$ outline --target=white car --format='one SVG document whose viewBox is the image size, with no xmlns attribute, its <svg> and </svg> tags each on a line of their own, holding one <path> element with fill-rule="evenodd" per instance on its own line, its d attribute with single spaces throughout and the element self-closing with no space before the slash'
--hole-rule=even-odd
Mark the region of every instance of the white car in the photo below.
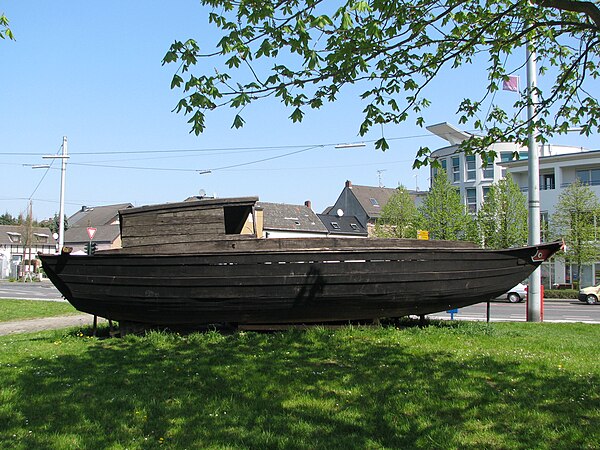
<svg viewBox="0 0 600 450">
<path fill-rule="evenodd" d="M 527 287 L 524 283 L 520 283 L 508 291 L 497 298 L 498 299 L 506 299 L 512 303 L 517 303 L 522 301 L 526 298 L 527 292 Z"/>
<path fill-rule="evenodd" d="M 600 292 L 600 285 L 597 286 L 592 286 L 580 289 L 578 298 L 580 302 L 581 301 L 591 305 L 598 303 Z"/>
</svg>

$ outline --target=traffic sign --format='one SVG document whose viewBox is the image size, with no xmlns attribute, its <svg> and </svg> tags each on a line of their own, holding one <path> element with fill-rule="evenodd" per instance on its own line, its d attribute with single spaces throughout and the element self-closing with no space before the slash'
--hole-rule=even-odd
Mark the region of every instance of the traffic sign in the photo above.
<svg viewBox="0 0 600 450">
<path fill-rule="evenodd" d="M 89 237 L 89 238 L 91 241 L 94 237 L 97 230 L 97 229 L 92 227 L 88 227 L 87 229 L 87 233 Z"/>
</svg>

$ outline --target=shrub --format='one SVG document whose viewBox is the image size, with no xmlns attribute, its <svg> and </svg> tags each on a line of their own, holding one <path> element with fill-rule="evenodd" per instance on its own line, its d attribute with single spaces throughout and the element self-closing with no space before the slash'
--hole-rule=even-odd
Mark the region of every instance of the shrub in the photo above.
<svg viewBox="0 0 600 450">
<path fill-rule="evenodd" d="M 578 299 L 578 290 L 574 289 L 549 289 L 544 291 L 544 298 L 563 299 Z"/>
</svg>

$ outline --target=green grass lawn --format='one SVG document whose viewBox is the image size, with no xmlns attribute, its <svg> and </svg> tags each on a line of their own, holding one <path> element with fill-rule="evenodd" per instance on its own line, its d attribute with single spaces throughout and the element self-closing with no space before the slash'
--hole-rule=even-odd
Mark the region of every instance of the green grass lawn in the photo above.
<svg viewBox="0 0 600 450">
<path fill-rule="evenodd" d="M 0 299 L 0 322 L 34 318 L 47 317 L 79 313 L 69 303 L 61 302 L 30 300 L 4 299 Z"/>
<path fill-rule="evenodd" d="M 183 336 L 159 333 L 104 340 L 88 337 L 89 330 L 68 330 L 0 337 L 0 448 L 49 448 L 53 449 L 244 448 L 314 449 L 319 448 L 444 448 L 477 449 L 485 448 L 554 449 L 597 448 L 600 444 L 600 326 L 579 324 L 485 323 L 447 322 L 423 328 L 368 328 L 314 329 L 270 334 L 245 332 L 223 335 L 213 332 Z"/>
</svg>

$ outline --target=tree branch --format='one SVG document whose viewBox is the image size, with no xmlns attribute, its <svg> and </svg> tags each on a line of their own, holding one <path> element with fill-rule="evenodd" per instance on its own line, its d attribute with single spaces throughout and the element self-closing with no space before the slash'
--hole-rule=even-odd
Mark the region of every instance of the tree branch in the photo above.
<svg viewBox="0 0 600 450">
<path fill-rule="evenodd" d="M 554 8 L 559 10 L 580 13 L 584 14 L 595 23 L 596 27 L 600 29 L 600 10 L 594 2 L 588 1 L 562 0 L 534 0 L 536 4 L 542 7 Z"/>
</svg>

